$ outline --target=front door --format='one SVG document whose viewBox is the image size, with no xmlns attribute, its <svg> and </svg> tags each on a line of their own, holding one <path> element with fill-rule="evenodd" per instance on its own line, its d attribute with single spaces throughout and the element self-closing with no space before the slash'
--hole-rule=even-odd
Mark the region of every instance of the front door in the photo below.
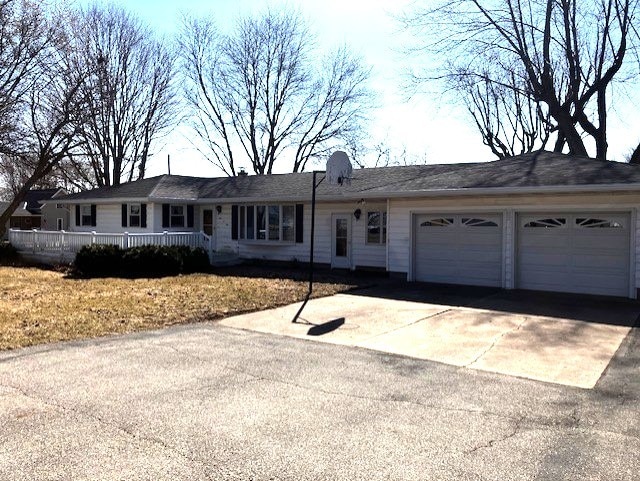
<svg viewBox="0 0 640 481">
<path fill-rule="evenodd" d="M 210 236 L 213 234 L 213 209 L 203 209 L 203 214 L 202 229 L 204 233 Z"/>
<path fill-rule="evenodd" d="M 332 214 L 332 247 L 331 268 L 351 268 L 351 219 L 349 214 Z"/>
</svg>

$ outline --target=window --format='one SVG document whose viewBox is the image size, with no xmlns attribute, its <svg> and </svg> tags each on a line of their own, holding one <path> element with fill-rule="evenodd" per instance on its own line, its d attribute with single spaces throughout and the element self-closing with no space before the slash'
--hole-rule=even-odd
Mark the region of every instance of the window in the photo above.
<svg viewBox="0 0 640 481">
<path fill-rule="evenodd" d="M 266 218 L 265 214 L 266 208 L 265 206 L 256 206 L 256 238 L 260 240 L 266 240 Z"/>
<path fill-rule="evenodd" d="M 295 205 L 249 205 L 247 206 L 239 206 L 238 218 L 239 224 L 239 238 L 245 240 L 276 241 L 295 242 Z"/>
<path fill-rule="evenodd" d="M 255 237 L 254 211 L 254 206 L 246 206 L 246 239 L 254 239 Z M 242 212 L 244 212 L 245 208 L 243 205 L 240 209 L 242 216 Z M 240 237 L 243 238 L 245 237 Z"/>
<path fill-rule="evenodd" d="M 546 218 L 544 219 L 540 219 L 531 221 L 524 224 L 524 228 L 555 228 L 562 227 L 566 225 L 566 218 Z"/>
<path fill-rule="evenodd" d="M 280 206 L 274 205 L 270 205 L 268 208 L 268 212 L 269 232 L 268 236 L 269 240 L 280 240 Z"/>
<path fill-rule="evenodd" d="M 420 224 L 421 227 L 443 227 L 452 226 L 454 222 L 454 218 L 434 218 L 436 219 L 431 219 Z"/>
<path fill-rule="evenodd" d="M 92 212 L 91 205 L 81 205 L 80 208 L 80 217 L 81 222 L 80 225 L 83 226 L 91 226 L 92 224 Z"/>
<path fill-rule="evenodd" d="M 295 239 L 295 206 L 291 205 L 282 206 L 282 241 L 293 242 Z"/>
<path fill-rule="evenodd" d="M 577 227 L 590 228 L 623 228 L 622 224 L 616 221 L 594 218 L 576 218 L 575 222 Z"/>
<path fill-rule="evenodd" d="M 140 227 L 141 223 L 141 204 L 129 204 L 129 227 Z"/>
<path fill-rule="evenodd" d="M 366 240 L 367 244 L 385 244 L 387 235 L 386 229 L 387 219 L 387 215 L 385 211 L 369 211 L 367 214 L 367 236 Z"/>
<path fill-rule="evenodd" d="M 184 206 L 180 205 L 170 205 L 170 227 L 184 227 L 185 223 Z"/>
<path fill-rule="evenodd" d="M 240 234 L 240 238 L 245 238 L 246 226 L 245 211 L 244 207 L 240 209 L 239 218 Z"/>
<path fill-rule="evenodd" d="M 462 226 L 475 227 L 496 227 L 499 225 L 495 222 L 487 219 L 479 218 L 461 218 Z"/>
</svg>

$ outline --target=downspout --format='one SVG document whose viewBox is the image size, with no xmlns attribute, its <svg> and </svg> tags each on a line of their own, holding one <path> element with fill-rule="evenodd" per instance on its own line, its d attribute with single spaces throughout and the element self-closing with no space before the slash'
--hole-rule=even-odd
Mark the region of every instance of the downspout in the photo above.
<svg viewBox="0 0 640 481">
<path fill-rule="evenodd" d="M 386 203 L 386 237 L 385 242 L 386 258 L 385 262 L 386 266 L 386 271 L 390 273 L 389 264 L 389 242 L 390 238 L 389 234 L 390 210 L 390 200 L 391 199 L 387 198 Z"/>
</svg>

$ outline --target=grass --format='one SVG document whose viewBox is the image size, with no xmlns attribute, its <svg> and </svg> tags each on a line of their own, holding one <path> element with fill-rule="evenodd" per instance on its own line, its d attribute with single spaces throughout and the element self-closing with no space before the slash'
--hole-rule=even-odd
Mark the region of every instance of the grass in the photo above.
<svg viewBox="0 0 640 481">
<path fill-rule="evenodd" d="M 114 278 L 80 279 L 68 277 L 62 272 L 37 268 L 17 267 L 0 267 L 0 350 L 4 350 L 52 342 L 80 339 L 159 328 L 170 325 L 213 320 L 240 313 L 265 309 L 303 300 L 307 287 L 303 272 L 278 270 L 269 271 L 252 268 L 236 268 L 217 274 L 200 274 L 148 279 L 128 279 Z M 360 284 L 362 280 L 321 274 L 314 285 L 314 298 L 348 290 Z"/>
</svg>

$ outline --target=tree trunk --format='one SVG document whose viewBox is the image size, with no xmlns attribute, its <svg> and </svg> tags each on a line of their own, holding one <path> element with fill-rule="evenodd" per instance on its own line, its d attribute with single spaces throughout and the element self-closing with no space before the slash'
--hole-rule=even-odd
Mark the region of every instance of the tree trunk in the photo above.
<svg viewBox="0 0 640 481">
<path fill-rule="evenodd" d="M 35 184 L 35 175 L 23 185 L 5 210 L 5 211 L 0 214 L 0 238 L 4 237 L 6 230 L 6 225 L 10 218 L 13 214 L 17 208 L 25 199 L 27 194 Z"/>
<path fill-rule="evenodd" d="M 629 159 L 629 163 L 632 164 L 640 164 L 640 143 L 634 150 L 630 158 Z"/>
</svg>

